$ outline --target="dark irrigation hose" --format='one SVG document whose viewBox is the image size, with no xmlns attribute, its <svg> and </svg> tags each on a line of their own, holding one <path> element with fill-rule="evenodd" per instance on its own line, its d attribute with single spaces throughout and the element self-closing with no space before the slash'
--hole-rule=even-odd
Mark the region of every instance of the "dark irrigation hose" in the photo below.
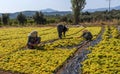
<svg viewBox="0 0 120 74">
<path fill-rule="evenodd" d="M 71 55 L 73 56 L 69 56 L 63 64 L 57 68 L 56 69 L 53 74 L 70 74 L 63 71 L 67 69 L 65 68 L 69 65 L 68 64 L 72 63 L 70 62 L 73 61 L 76 55 L 77 55 L 83 50 L 81 49 L 85 47 L 91 42 L 87 41 L 84 41 L 81 45 L 77 47 L 76 52 L 75 50 L 74 54 Z"/>
</svg>

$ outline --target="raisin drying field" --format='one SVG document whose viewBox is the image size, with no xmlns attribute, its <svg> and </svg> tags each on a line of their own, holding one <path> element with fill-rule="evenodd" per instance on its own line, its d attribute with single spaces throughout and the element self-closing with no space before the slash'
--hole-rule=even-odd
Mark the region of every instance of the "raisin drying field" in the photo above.
<svg viewBox="0 0 120 74">
<path fill-rule="evenodd" d="M 100 33 L 102 29 L 102 27 L 85 27 L 87 28 L 81 27 L 70 27 L 68 32 L 66 33 L 66 37 L 63 37 L 63 39 L 58 39 L 57 29 L 54 27 L 40 27 L 42 28 L 34 27 L 25 27 L 21 28 L 4 28 L 0 29 L 0 67 L 1 71 L 5 71 L 15 74 L 13 73 L 38 74 L 51 74 L 55 72 L 56 70 L 62 66 L 63 66 L 64 62 L 70 58 L 78 49 L 75 47 L 80 45 L 85 40 L 82 38 L 76 38 L 81 35 L 83 30 L 87 29 L 88 30 L 93 34 L 93 40 L 95 40 Z M 96 45 L 93 47 L 89 47 L 87 50 L 91 52 L 90 54 L 86 55 L 87 56 L 86 60 L 81 63 L 83 66 L 81 69 L 82 73 L 85 74 L 89 74 L 94 72 L 99 73 L 103 72 L 106 73 L 120 73 L 120 62 L 119 64 L 120 58 L 119 60 L 120 52 L 120 41 L 118 37 L 119 33 L 119 31 L 114 27 L 110 27 L 106 26 L 105 29 L 104 33 L 103 33 L 101 42 Z M 34 49 L 27 49 L 26 46 L 28 36 L 27 35 L 33 30 L 34 30 L 38 31 L 39 35 L 41 38 L 41 43 L 38 48 Z"/>
</svg>

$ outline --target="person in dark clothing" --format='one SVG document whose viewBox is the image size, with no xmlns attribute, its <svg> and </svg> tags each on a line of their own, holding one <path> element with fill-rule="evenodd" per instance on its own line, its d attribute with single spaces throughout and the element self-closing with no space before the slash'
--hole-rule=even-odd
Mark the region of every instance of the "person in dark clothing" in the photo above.
<svg viewBox="0 0 120 74">
<path fill-rule="evenodd" d="M 84 39 L 87 41 L 91 41 L 93 37 L 91 32 L 87 31 L 89 30 L 84 30 L 82 35 L 80 37 L 86 38 Z"/>
<path fill-rule="evenodd" d="M 57 26 L 58 35 L 61 40 L 63 35 L 65 37 L 66 31 L 68 31 L 68 29 L 65 25 L 59 24 Z"/>
<path fill-rule="evenodd" d="M 38 32 L 37 31 L 33 31 L 29 34 L 28 38 L 27 47 L 30 49 L 35 49 L 36 46 L 40 43 L 41 39 L 42 38 L 38 37 Z"/>
</svg>

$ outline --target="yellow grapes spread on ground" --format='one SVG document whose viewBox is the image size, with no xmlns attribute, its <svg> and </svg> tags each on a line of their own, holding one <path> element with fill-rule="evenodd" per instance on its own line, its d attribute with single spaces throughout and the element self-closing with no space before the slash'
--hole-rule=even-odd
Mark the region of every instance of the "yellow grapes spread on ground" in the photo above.
<svg viewBox="0 0 120 74">
<path fill-rule="evenodd" d="M 13 72 L 25 73 L 30 74 L 52 74 L 56 68 L 57 68 L 63 64 L 66 60 L 68 58 L 76 51 L 76 48 L 73 48 L 69 49 L 66 47 L 71 47 L 81 43 L 84 39 L 82 38 L 78 38 L 76 37 L 81 36 L 82 32 L 82 30 L 86 29 L 90 31 L 91 31 L 92 35 L 93 33 L 94 40 L 100 32 L 101 31 L 101 27 L 86 27 L 88 28 L 78 27 L 77 28 L 73 27 L 69 28 L 69 30 L 66 34 L 66 37 L 63 37 L 63 39 L 54 41 L 54 42 L 49 43 L 49 42 L 43 45 L 42 45 L 38 48 L 32 50 L 30 49 L 25 48 L 27 42 L 28 34 L 33 30 L 39 31 L 38 32 L 39 36 L 41 37 L 41 41 L 47 41 L 55 39 L 59 38 L 58 37 L 57 29 L 54 27 L 40 27 L 42 28 L 36 27 L 23 27 L 19 28 L 1 28 L 0 31 L 0 69 L 7 70 L 5 71 L 9 70 Z"/>
<path fill-rule="evenodd" d="M 91 53 L 87 55 L 87 59 L 81 64 L 83 64 L 82 71 L 83 74 L 101 74 L 99 73 L 106 74 L 120 74 L 120 37 L 119 39 L 120 34 L 116 28 L 114 27 L 109 27 L 111 26 L 107 27 L 106 26 L 105 31 L 102 37 L 103 37 L 102 41 L 97 45 L 96 46 L 89 49 L 90 51 L 91 49 Z"/>
</svg>

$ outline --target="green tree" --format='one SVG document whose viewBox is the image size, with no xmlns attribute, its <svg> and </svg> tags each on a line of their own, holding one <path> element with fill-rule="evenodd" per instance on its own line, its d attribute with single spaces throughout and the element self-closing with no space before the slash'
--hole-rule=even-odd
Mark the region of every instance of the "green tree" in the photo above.
<svg viewBox="0 0 120 74">
<path fill-rule="evenodd" d="M 71 0 L 72 8 L 74 20 L 74 24 L 78 24 L 79 22 L 80 12 L 82 11 L 86 4 L 86 0 Z"/>
<path fill-rule="evenodd" d="M 60 22 L 67 22 L 68 20 L 67 16 L 63 16 L 60 18 Z"/>
<path fill-rule="evenodd" d="M 0 19 L 0 26 L 2 24 L 1 21 L 1 16 Z"/>
<path fill-rule="evenodd" d="M 44 18 L 44 14 L 41 12 L 36 12 L 34 16 L 33 17 L 35 23 L 38 24 L 45 24 L 46 23 L 46 19 Z"/>
<path fill-rule="evenodd" d="M 27 20 L 25 15 L 23 14 L 21 13 L 23 12 L 20 12 L 17 17 L 17 19 L 20 25 L 21 24 L 25 24 L 25 23 Z"/>
<path fill-rule="evenodd" d="M 9 14 L 2 14 L 2 19 L 1 19 L 3 24 L 6 25 L 8 24 L 9 20 Z"/>
</svg>

